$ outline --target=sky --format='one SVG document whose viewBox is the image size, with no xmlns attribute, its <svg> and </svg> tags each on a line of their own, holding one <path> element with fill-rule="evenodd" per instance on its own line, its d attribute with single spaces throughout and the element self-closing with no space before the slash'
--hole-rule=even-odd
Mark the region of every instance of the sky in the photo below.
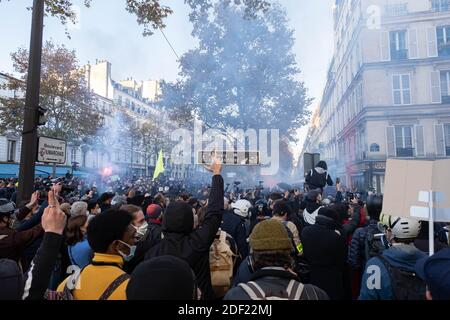
<svg viewBox="0 0 450 320">
<path fill-rule="evenodd" d="M 112 74 L 115 81 L 131 77 L 137 80 L 162 79 L 171 81 L 176 79 L 178 74 L 177 58 L 159 31 L 150 37 L 143 37 L 141 27 L 137 24 L 135 16 L 125 11 L 125 0 L 93 0 L 91 8 L 85 8 L 82 4 L 83 0 L 74 0 L 79 16 L 79 24 L 69 26 L 70 39 L 66 36 L 64 28 L 57 19 L 49 17 L 45 18 L 44 41 L 51 38 L 54 42 L 65 44 L 68 48 L 76 50 L 80 65 L 90 62 L 94 63 L 96 59 L 106 59 L 112 63 Z M 287 10 L 290 28 L 294 30 L 295 43 L 294 50 L 299 67 L 302 72 L 301 77 L 309 91 L 309 96 L 315 98 L 311 109 L 316 108 L 325 84 L 327 71 L 333 52 L 333 0 L 278 0 Z M 14 73 L 9 54 L 20 47 L 28 48 L 31 24 L 31 12 L 26 9 L 32 5 L 32 0 L 13 0 L 8 2 L 0 1 L 0 72 Z M 188 19 L 189 7 L 184 4 L 184 0 L 162 0 L 175 11 L 166 21 L 167 26 L 164 32 L 179 56 L 196 46 L 197 42 L 191 35 L 192 27 Z M 307 132 L 307 127 L 299 129 L 299 142 L 294 148 L 294 155 L 298 157 Z"/>
</svg>

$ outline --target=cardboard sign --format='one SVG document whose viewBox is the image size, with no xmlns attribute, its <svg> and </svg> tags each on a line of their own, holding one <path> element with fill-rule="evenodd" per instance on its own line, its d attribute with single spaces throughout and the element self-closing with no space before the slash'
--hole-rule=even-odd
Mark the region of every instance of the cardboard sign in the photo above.
<svg viewBox="0 0 450 320">
<path fill-rule="evenodd" d="M 425 221 L 429 219 L 430 191 L 433 191 L 433 197 L 434 221 L 439 222 L 450 222 L 450 159 L 431 161 L 405 160 L 389 159 L 387 163 L 385 181 L 385 188 L 382 213 L 397 216 L 410 217 Z"/>
</svg>

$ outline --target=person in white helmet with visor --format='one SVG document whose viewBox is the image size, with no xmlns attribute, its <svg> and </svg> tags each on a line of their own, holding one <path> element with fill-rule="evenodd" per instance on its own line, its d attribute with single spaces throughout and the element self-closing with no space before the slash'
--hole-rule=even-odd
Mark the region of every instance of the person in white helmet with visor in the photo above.
<svg viewBox="0 0 450 320">
<path fill-rule="evenodd" d="M 417 276 L 414 269 L 417 261 L 425 257 L 425 253 L 416 248 L 413 244 L 421 229 L 421 222 L 412 218 L 400 217 L 383 214 L 380 217 L 379 228 L 384 230 L 389 247 L 379 255 L 372 258 L 367 262 L 361 283 L 360 300 L 424 300 L 426 291 L 425 283 Z"/>
</svg>

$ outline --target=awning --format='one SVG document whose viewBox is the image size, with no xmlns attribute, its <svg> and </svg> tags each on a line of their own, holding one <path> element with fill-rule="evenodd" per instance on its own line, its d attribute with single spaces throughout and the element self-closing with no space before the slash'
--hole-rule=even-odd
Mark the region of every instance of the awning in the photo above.
<svg viewBox="0 0 450 320">
<path fill-rule="evenodd" d="M 0 178 L 18 178 L 19 174 L 19 164 L 10 164 L 4 163 L 0 165 Z M 53 170 L 53 166 L 46 166 L 38 165 L 35 169 L 35 177 L 46 177 L 52 174 Z M 68 172 L 66 171 L 72 172 L 70 167 L 56 167 L 56 176 L 63 176 Z M 73 176 L 82 177 L 90 174 L 89 173 L 81 171 L 76 170 L 73 172 Z"/>
</svg>

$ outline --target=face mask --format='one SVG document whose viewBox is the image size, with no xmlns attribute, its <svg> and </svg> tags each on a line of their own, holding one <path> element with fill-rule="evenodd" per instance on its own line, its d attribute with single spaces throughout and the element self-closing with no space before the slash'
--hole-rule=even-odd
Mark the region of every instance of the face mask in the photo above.
<svg viewBox="0 0 450 320">
<path fill-rule="evenodd" d="M 96 214 L 100 214 L 101 212 L 101 208 L 97 208 L 96 210 Z"/>
<path fill-rule="evenodd" d="M 128 244 L 120 240 L 117 240 L 129 248 L 130 251 L 128 255 L 125 254 L 119 250 L 118 251 L 119 254 L 123 257 L 124 261 L 129 261 L 134 257 L 136 249 L 136 247 L 135 245 L 131 246 Z"/>
<path fill-rule="evenodd" d="M 139 227 L 135 227 L 137 226 L 132 225 L 135 229 L 138 237 L 143 237 L 146 233 L 148 228 L 148 224 L 149 223 L 145 222 Z"/>
</svg>

